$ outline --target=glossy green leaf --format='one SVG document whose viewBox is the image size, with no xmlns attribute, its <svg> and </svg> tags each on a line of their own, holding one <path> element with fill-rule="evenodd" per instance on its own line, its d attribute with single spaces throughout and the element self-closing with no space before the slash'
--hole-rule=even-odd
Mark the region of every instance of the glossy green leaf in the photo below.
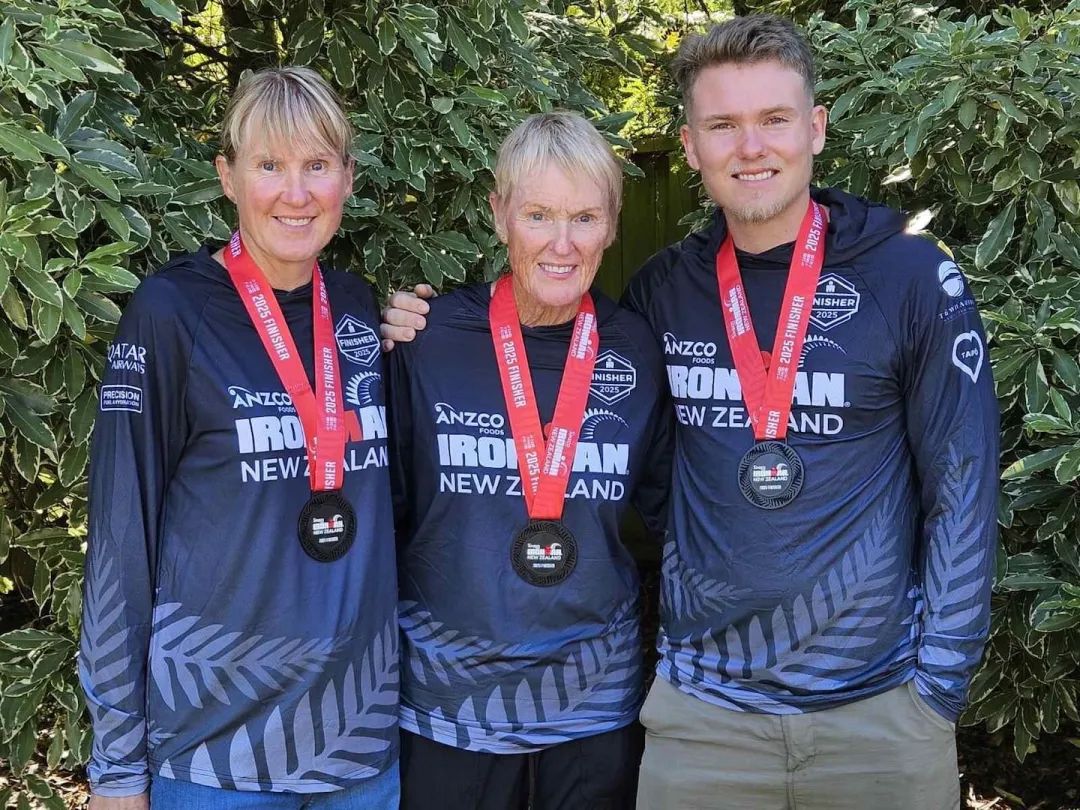
<svg viewBox="0 0 1080 810">
<path fill-rule="evenodd" d="M 0 150 L 8 153 L 17 160 L 38 163 L 43 161 L 44 157 L 38 149 L 30 143 L 25 130 L 11 125 L 0 124 Z"/>
<path fill-rule="evenodd" d="M 92 43 L 66 38 L 52 41 L 52 47 L 82 67 L 92 71 L 107 74 L 123 74 L 124 70 L 122 63 L 104 49 Z"/>
<path fill-rule="evenodd" d="M 81 163 L 75 158 L 70 165 L 71 171 L 91 187 L 102 193 L 111 200 L 119 202 L 121 198 L 119 190 L 114 182 L 99 169 Z"/>
<path fill-rule="evenodd" d="M 1058 481 L 1063 484 L 1071 483 L 1080 477 L 1080 448 L 1074 448 L 1065 454 L 1058 462 L 1054 470 L 1055 476 Z"/>
<path fill-rule="evenodd" d="M 377 39 L 380 51 L 384 56 L 389 55 L 395 50 L 397 43 L 397 39 L 394 25 L 388 16 L 384 16 L 379 21 L 377 27 Z"/>
<path fill-rule="evenodd" d="M 985 232 L 976 249 L 975 256 L 975 265 L 980 269 L 985 268 L 1001 255 L 1013 234 L 1015 218 L 1015 201 L 1010 200 L 996 217 L 988 225 Z"/>
<path fill-rule="evenodd" d="M 181 12 L 173 0 L 140 0 L 143 7 L 148 11 L 155 16 L 175 24 L 180 24 L 182 20 Z"/>
<path fill-rule="evenodd" d="M 14 399 L 5 398 L 5 416 L 18 433 L 34 444 L 47 450 L 56 451 L 56 442 L 55 437 L 47 422 Z M 4 637 L 0 637 L 1 642 Z"/>
<path fill-rule="evenodd" d="M 57 307 L 62 306 L 62 294 L 59 286 L 51 276 L 43 270 L 34 270 L 24 263 L 18 263 L 15 268 L 15 277 L 32 297 Z"/>
<path fill-rule="evenodd" d="M 14 285 L 9 284 L 0 297 L 0 307 L 11 324 L 22 331 L 27 329 L 28 323 L 25 306 Z"/>
<path fill-rule="evenodd" d="M 141 178 L 141 174 L 135 164 L 118 153 L 102 149 L 91 149 L 78 152 L 74 157 L 82 163 L 100 167 L 136 178 Z"/>
<path fill-rule="evenodd" d="M 80 444 L 86 443 L 91 434 L 94 420 L 97 409 L 97 395 L 95 390 L 86 390 L 79 395 L 73 404 L 69 418 L 73 443 Z"/>
<path fill-rule="evenodd" d="M 1004 470 L 1001 477 L 1005 480 L 1025 478 L 1039 471 L 1053 468 L 1061 457 L 1071 449 L 1066 446 L 1051 448 L 1034 453 L 1014 462 Z"/>
<path fill-rule="evenodd" d="M 223 193 L 220 181 L 216 178 L 196 181 L 180 186 L 171 200 L 178 205 L 182 206 L 197 205 L 216 200 L 222 197 Z"/>
</svg>

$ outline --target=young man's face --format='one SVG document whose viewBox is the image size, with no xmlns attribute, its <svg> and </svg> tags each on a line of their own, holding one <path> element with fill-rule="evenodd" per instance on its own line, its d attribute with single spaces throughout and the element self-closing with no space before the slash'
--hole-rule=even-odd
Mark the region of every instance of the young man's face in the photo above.
<svg viewBox="0 0 1080 810">
<path fill-rule="evenodd" d="M 789 212 L 794 205 L 805 204 L 805 196 L 811 179 L 813 156 L 820 153 L 824 144 L 827 115 L 823 106 L 814 106 L 800 73 L 775 61 L 766 61 L 752 64 L 726 63 L 705 68 L 694 82 L 687 124 L 681 128 L 681 139 L 690 165 L 700 172 L 708 194 L 724 211 L 726 217 L 749 223 L 767 222 Z"/>
</svg>

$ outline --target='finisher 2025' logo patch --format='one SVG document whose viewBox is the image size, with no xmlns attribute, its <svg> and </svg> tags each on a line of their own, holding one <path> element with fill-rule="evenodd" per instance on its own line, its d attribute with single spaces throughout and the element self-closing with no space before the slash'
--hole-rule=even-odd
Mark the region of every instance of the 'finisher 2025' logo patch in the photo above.
<svg viewBox="0 0 1080 810">
<path fill-rule="evenodd" d="M 368 325 L 351 314 L 347 314 L 340 319 L 335 330 L 335 335 L 341 354 L 351 361 L 366 366 L 371 366 L 380 353 L 380 341 L 374 330 Z"/>
<path fill-rule="evenodd" d="M 598 355 L 595 364 L 589 392 L 604 404 L 611 405 L 627 397 L 636 386 L 636 370 L 627 360 L 611 350 L 605 350 Z"/>
<path fill-rule="evenodd" d="M 809 321 L 824 332 L 848 321 L 857 313 L 861 296 L 852 284 L 834 273 L 829 273 L 820 278 L 814 297 L 814 301 Z"/>
</svg>

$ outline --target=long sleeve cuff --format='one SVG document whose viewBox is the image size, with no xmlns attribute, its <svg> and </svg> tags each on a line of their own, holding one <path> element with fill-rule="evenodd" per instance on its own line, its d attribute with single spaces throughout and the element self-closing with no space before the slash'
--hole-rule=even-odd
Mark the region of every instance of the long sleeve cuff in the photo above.
<svg viewBox="0 0 1080 810">
<path fill-rule="evenodd" d="M 947 695 L 941 693 L 935 686 L 929 675 L 918 669 L 915 675 L 915 686 L 920 696 L 925 700 L 929 707 L 953 724 L 957 723 L 958 719 L 963 707 Z"/>
<path fill-rule="evenodd" d="M 118 779 L 111 779 L 103 784 L 91 784 L 91 792 L 96 795 L 112 798 L 135 796 L 145 793 L 149 790 L 150 778 L 149 772 L 136 775 L 128 776 Z"/>
</svg>

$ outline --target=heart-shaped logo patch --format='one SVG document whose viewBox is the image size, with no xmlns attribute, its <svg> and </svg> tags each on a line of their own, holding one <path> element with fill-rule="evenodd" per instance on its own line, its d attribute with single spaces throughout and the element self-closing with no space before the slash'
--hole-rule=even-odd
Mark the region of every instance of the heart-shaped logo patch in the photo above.
<svg viewBox="0 0 1080 810">
<path fill-rule="evenodd" d="M 952 363 L 967 375 L 973 382 L 977 382 L 984 360 L 984 349 L 982 341 L 978 333 L 974 331 L 958 334 L 954 341 L 952 352 Z"/>
</svg>

